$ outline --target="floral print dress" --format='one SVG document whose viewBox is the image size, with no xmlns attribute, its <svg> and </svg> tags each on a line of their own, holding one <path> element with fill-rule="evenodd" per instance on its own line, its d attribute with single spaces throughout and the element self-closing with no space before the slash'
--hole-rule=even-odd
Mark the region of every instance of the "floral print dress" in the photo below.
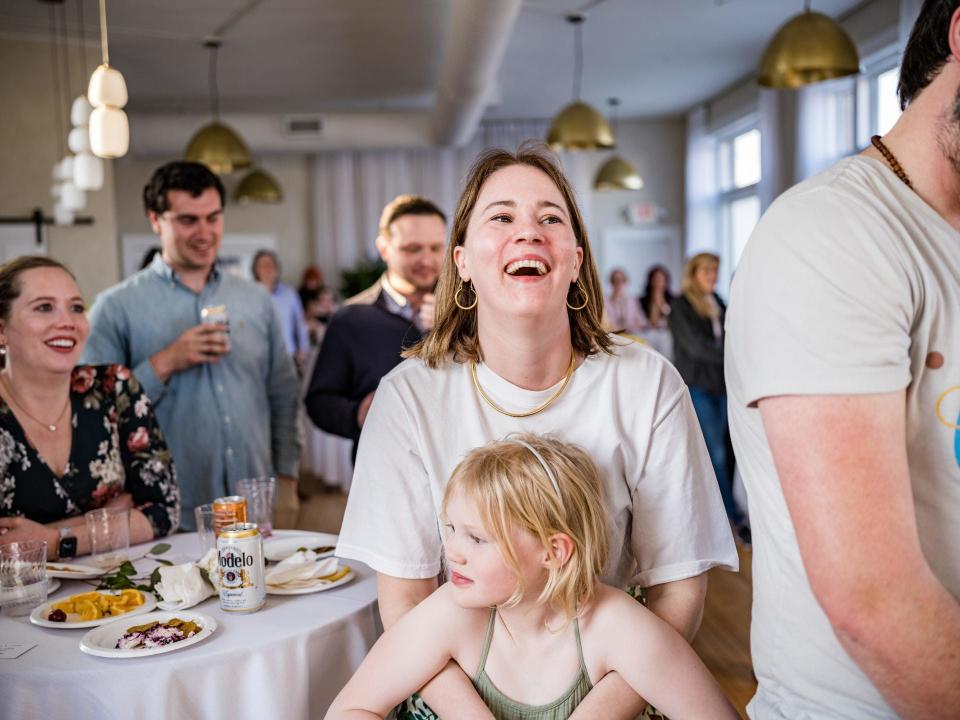
<svg viewBox="0 0 960 720">
<path fill-rule="evenodd" d="M 0 398 L 0 516 L 23 516 L 40 523 L 49 523 L 102 507 L 122 492 L 130 492 L 136 508 L 144 514 L 153 528 L 155 537 L 164 536 L 177 529 L 180 517 L 180 497 L 172 457 L 152 411 L 149 399 L 129 369 L 120 365 L 83 365 L 74 368 L 71 379 L 71 406 L 72 442 L 69 460 L 63 476 L 58 477 L 40 456 L 29 440 L 10 407 Z"/>
</svg>

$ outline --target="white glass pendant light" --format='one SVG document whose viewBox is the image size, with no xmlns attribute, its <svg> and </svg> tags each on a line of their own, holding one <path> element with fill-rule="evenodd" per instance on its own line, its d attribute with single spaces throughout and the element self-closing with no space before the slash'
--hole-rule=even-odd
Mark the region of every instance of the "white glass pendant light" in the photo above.
<svg viewBox="0 0 960 720">
<path fill-rule="evenodd" d="M 126 154 L 129 148 L 129 127 L 126 115 L 122 109 L 127 104 L 128 96 L 125 82 L 121 73 L 109 65 L 108 40 L 106 18 L 105 0 L 100 0 L 100 22 L 102 55 L 103 63 L 93 72 L 88 86 L 87 97 L 94 107 L 89 120 L 90 146 L 93 154 L 101 158 L 111 159 L 121 157 Z"/>
</svg>

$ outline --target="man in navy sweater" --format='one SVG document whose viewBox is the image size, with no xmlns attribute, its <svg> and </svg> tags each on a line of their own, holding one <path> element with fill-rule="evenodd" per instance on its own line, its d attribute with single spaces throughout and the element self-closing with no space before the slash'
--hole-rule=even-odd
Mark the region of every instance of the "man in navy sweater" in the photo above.
<svg viewBox="0 0 960 720">
<path fill-rule="evenodd" d="M 346 301 L 344 307 L 333 316 L 325 332 L 305 402 L 309 416 L 320 429 L 353 440 L 354 459 L 361 430 L 380 379 L 399 363 L 401 351 L 417 342 L 433 325 L 434 302 L 433 291 L 442 262 L 446 239 L 445 216 L 433 202 L 420 196 L 401 195 L 386 206 L 381 216 L 376 246 L 388 269 L 373 286 Z"/>
</svg>

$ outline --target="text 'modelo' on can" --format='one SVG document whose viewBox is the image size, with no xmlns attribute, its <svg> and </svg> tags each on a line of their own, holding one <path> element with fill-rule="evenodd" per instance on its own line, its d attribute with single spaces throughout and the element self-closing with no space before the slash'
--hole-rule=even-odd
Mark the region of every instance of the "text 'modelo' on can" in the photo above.
<svg viewBox="0 0 960 720">
<path fill-rule="evenodd" d="M 240 613 L 258 611 L 265 603 L 265 571 L 262 538 L 258 526 L 252 523 L 238 523 L 224 528 L 217 538 L 218 570 L 220 577 L 220 604 L 223 611 Z"/>
</svg>

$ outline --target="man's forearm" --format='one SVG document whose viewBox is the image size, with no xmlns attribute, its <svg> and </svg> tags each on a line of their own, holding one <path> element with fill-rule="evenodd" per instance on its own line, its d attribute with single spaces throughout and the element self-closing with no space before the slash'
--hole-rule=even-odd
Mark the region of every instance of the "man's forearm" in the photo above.
<svg viewBox="0 0 960 720">
<path fill-rule="evenodd" d="M 851 599 L 839 613 L 828 606 L 828 614 L 841 644 L 870 679 L 899 716 L 916 720 L 960 718 L 960 604 L 930 573 L 928 578 L 915 582 L 875 582 L 873 588 L 865 587 L 850 593 Z"/>
</svg>

